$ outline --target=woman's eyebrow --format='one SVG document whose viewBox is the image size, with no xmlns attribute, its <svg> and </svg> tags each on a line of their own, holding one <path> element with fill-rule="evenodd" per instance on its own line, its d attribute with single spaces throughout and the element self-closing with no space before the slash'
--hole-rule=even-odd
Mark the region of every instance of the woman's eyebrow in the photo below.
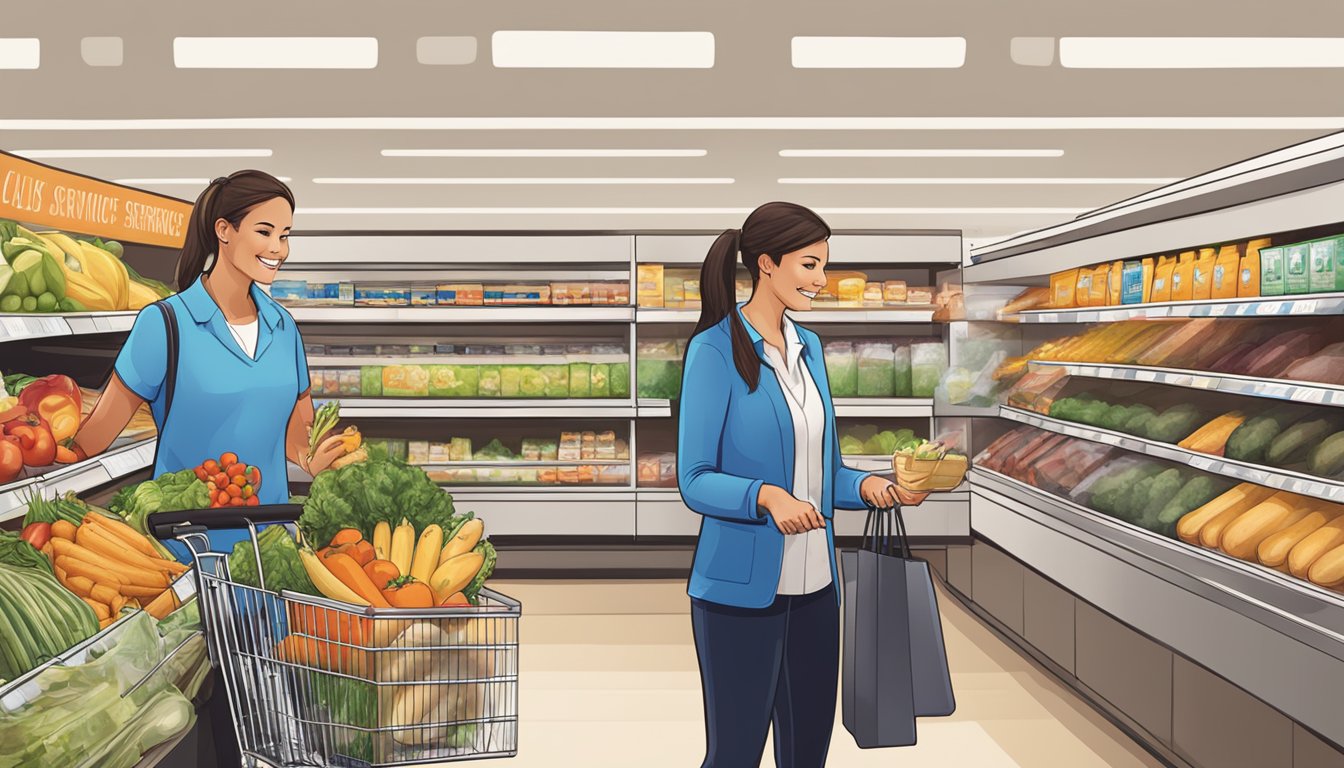
<svg viewBox="0 0 1344 768">
<path fill-rule="evenodd" d="M 275 225 L 269 222 L 262 221 L 257 223 L 257 226 L 264 226 L 272 228 L 275 228 Z"/>
</svg>

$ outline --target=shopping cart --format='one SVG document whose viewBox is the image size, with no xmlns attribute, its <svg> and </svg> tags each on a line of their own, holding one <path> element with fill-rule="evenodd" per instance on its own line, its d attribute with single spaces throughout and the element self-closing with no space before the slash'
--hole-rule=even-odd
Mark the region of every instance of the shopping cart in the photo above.
<svg viewBox="0 0 1344 768">
<path fill-rule="evenodd" d="M 271 505 L 234 511 L 221 509 L 152 514 L 148 523 L 153 536 L 181 540 L 194 554 L 202 617 L 211 660 L 220 669 L 245 766 L 394 766 L 516 756 L 518 715 L 518 625 L 522 604 L 490 590 L 481 590 L 479 606 L 424 609 L 372 609 L 303 594 L 267 590 L 256 543 L 258 525 L 294 522 L 302 508 L 295 505 Z M 261 582 L 256 588 L 231 579 L 227 555 L 211 552 L 203 520 L 212 528 L 248 528 Z"/>
</svg>

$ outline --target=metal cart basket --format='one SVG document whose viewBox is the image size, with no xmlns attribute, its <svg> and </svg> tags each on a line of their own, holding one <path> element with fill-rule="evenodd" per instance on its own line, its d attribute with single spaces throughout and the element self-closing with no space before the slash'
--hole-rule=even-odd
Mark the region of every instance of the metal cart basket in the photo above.
<svg viewBox="0 0 1344 768">
<path fill-rule="evenodd" d="M 158 538 L 175 537 L 192 549 L 210 658 L 221 671 L 240 749 L 247 766 L 399 766 L 516 755 L 518 715 L 518 637 L 521 603 L 491 590 L 481 590 L 478 606 L 423 609 L 376 609 L 288 591 L 266 590 L 257 543 L 257 525 L 294 522 L 301 508 L 291 504 L 240 509 L 236 514 L 220 509 L 151 515 L 150 529 Z M 197 521 L 209 521 L 209 528 L 248 528 L 261 584 L 250 587 L 231 578 L 227 555 L 208 552 L 207 527 Z"/>
</svg>

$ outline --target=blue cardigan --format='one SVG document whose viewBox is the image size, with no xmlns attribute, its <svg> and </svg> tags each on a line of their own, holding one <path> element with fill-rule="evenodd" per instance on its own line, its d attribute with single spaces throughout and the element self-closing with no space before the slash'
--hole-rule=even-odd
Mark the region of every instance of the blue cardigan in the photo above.
<svg viewBox="0 0 1344 768">
<path fill-rule="evenodd" d="M 689 596 L 720 604 L 745 608 L 767 608 L 776 597 L 783 559 L 784 537 L 770 516 L 757 517 L 757 495 L 763 483 L 793 489 L 794 444 L 792 419 L 779 382 L 770 366 L 764 362 L 763 339 L 743 316 L 743 323 L 762 362 L 758 387 L 751 393 L 734 365 L 728 318 L 692 338 L 687 349 L 681 402 L 678 444 L 678 477 L 680 494 L 688 507 L 703 516 L 688 592 Z M 865 509 L 859 490 L 867 475 L 842 464 L 820 338 L 808 329 L 796 327 L 804 348 L 802 357 L 820 393 L 826 417 L 821 515 L 828 520 L 826 530 L 833 587 L 839 600 L 832 517 L 834 509 Z"/>
</svg>

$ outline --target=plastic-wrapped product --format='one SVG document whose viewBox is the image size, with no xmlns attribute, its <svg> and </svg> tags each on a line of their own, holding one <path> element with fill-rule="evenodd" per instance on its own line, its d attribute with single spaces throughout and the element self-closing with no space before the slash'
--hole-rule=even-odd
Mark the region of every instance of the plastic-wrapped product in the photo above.
<svg viewBox="0 0 1344 768">
<path fill-rule="evenodd" d="M 858 363 L 853 342 L 829 342 L 824 345 L 823 351 L 832 397 L 858 397 Z"/>
<path fill-rule="evenodd" d="M 430 378 L 429 391 L 431 397 L 460 398 L 477 397 L 480 376 L 478 367 L 470 365 L 433 365 L 428 367 Z"/>
<path fill-rule="evenodd" d="M 943 342 L 915 344 L 911 346 L 912 378 L 912 393 L 914 397 L 925 398 L 932 398 L 947 367 L 947 358 Z"/>
<path fill-rule="evenodd" d="M 382 386 L 382 366 L 362 366 L 360 370 L 361 383 L 360 388 L 360 396 L 365 397 L 381 397 L 383 393 Z"/>
<path fill-rule="evenodd" d="M 894 397 L 911 397 L 913 393 L 911 351 L 910 346 L 905 344 L 897 344 L 893 348 L 894 383 L 893 392 Z"/>
<path fill-rule="evenodd" d="M 496 398 L 501 397 L 501 367 L 496 365 L 485 365 L 479 367 L 478 388 L 478 396 L 484 398 Z"/>
<path fill-rule="evenodd" d="M 590 374 L 590 397 L 597 398 L 606 398 L 610 396 L 610 364 L 606 363 L 595 363 L 591 365 Z"/>
<path fill-rule="evenodd" d="M 895 387 L 895 375 L 892 345 L 886 342 L 863 342 L 857 345 L 856 353 L 857 363 L 857 395 L 861 397 L 890 397 L 894 395 Z"/>
<path fill-rule="evenodd" d="M 542 368 L 542 373 L 545 378 L 545 398 L 570 398 L 570 367 L 566 365 L 547 365 Z"/>
<path fill-rule="evenodd" d="M 610 367 L 610 396 L 614 398 L 628 398 L 630 394 L 630 367 L 628 362 L 612 363 Z"/>
<path fill-rule="evenodd" d="M 570 382 L 570 397 L 575 398 L 587 398 L 592 396 L 591 389 L 591 374 L 592 364 L 585 362 L 571 362 L 569 368 Z"/>
<path fill-rule="evenodd" d="M 383 367 L 383 395 L 389 397 L 428 397 L 429 377 L 427 370 L 423 366 L 415 365 L 392 365 Z"/>
<path fill-rule="evenodd" d="M 665 342 L 641 342 L 637 349 L 636 372 L 638 397 L 653 399 L 674 399 L 679 396 L 682 376 L 682 358 L 675 341 Z"/>
<path fill-rule="evenodd" d="M 521 396 L 522 367 L 513 365 L 500 366 L 500 396 L 506 398 L 516 398 Z"/>
<path fill-rule="evenodd" d="M 521 367 L 520 396 L 526 398 L 546 398 L 547 380 L 543 372 L 543 367 L 538 365 L 526 365 Z"/>
</svg>

